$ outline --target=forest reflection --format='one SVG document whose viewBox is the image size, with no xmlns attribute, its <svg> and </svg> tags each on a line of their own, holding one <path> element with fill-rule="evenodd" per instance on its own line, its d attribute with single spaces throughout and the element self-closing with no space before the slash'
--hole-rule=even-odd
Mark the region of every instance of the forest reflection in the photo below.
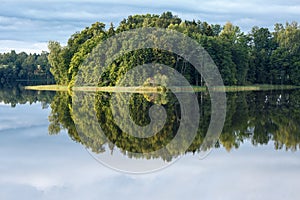
<svg viewBox="0 0 300 200">
<path fill-rule="evenodd" d="M 180 122 L 180 105 L 172 93 L 162 95 L 152 94 L 132 94 L 130 101 L 130 114 L 133 121 L 140 126 L 144 126 L 150 123 L 150 119 L 148 113 L 149 108 L 155 104 L 161 104 L 165 109 L 167 114 L 167 118 L 163 128 L 156 134 L 148 138 L 139 138 L 131 136 L 125 132 L 115 123 L 112 109 L 110 103 L 113 94 L 104 92 L 83 94 L 79 98 L 84 98 L 83 103 L 80 107 L 81 112 L 74 111 L 72 101 L 72 97 L 63 92 L 57 92 L 53 99 L 51 106 L 52 111 L 49 117 L 49 135 L 59 134 L 62 129 L 67 129 L 69 135 L 71 139 L 82 144 L 87 148 L 96 153 L 101 153 L 107 150 L 113 151 L 116 147 L 125 155 L 132 157 L 140 156 L 144 153 L 155 152 L 170 142 L 176 135 Z M 223 130 L 218 142 L 206 148 L 218 148 L 222 146 L 228 151 L 239 148 L 246 141 L 251 141 L 253 146 L 264 145 L 271 143 L 276 150 L 287 150 L 296 151 L 300 146 L 300 91 L 296 90 L 283 90 L 280 91 L 240 92 L 232 93 L 227 93 L 227 115 Z M 200 122 L 198 132 L 193 142 L 188 150 L 168 149 L 167 152 L 156 154 L 147 154 L 146 158 L 160 158 L 169 161 L 178 156 L 190 152 L 196 153 L 200 151 L 210 120 L 210 103 L 209 92 L 197 93 L 200 110 Z M 101 127 L 104 134 L 95 133 L 96 127 Z M 120 105 L 118 112 L 121 116 L 125 105 Z M 96 123 L 91 121 L 94 114 L 96 117 Z M 124 117 L 123 123 L 129 123 Z"/>
<path fill-rule="evenodd" d="M 56 92 L 28 91 L 22 89 L 22 86 L 13 86 L 0 89 L 0 102 L 11 105 L 13 108 L 18 104 L 41 102 L 42 108 L 46 108 L 51 107 L 51 112 L 49 116 L 49 125 L 48 129 L 50 135 L 58 134 L 65 129 L 71 139 L 83 145 L 87 148 L 95 153 L 102 153 L 105 151 L 109 151 L 113 152 L 116 148 L 125 155 L 129 157 L 140 157 L 143 153 L 147 154 L 146 159 L 159 158 L 169 161 L 178 156 L 189 152 L 196 153 L 203 150 L 203 143 L 210 120 L 210 115 L 211 109 L 209 92 L 197 93 L 200 110 L 200 119 L 198 132 L 193 142 L 187 150 L 174 149 L 170 148 L 163 152 L 156 152 L 170 142 L 175 136 L 178 130 L 181 118 L 180 105 L 174 94 L 170 93 L 154 94 L 133 94 L 130 99 L 129 106 L 130 116 L 133 122 L 140 126 L 144 126 L 150 123 L 150 118 L 148 114 L 149 108 L 155 104 L 159 104 L 165 108 L 167 116 L 164 126 L 156 134 L 151 137 L 145 138 L 139 138 L 132 136 L 121 129 L 114 119 L 113 112 L 118 113 L 122 118 L 125 111 L 125 105 L 121 105 L 117 110 L 113 110 L 110 105 L 112 97 L 112 93 L 88 93 L 78 97 L 82 98 L 82 105 L 80 105 L 80 112 L 73 107 L 74 98 L 65 92 Z M 227 93 L 227 108 L 226 119 L 222 133 L 217 144 L 213 143 L 205 148 L 218 148 L 223 147 L 228 151 L 239 148 L 245 141 L 250 141 L 253 146 L 266 145 L 273 145 L 275 150 L 282 150 L 297 151 L 300 146 L 300 90 L 275 90 L 273 91 L 239 92 Z M 94 131 L 100 128 L 104 134 L 99 134 Z M 122 123 L 126 124 L 130 122 L 125 117 Z M 94 117 L 96 120 L 90 120 Z"/>
<path fill-rule="evenodd" d="M 44 91 L 40 91 L 24 90 L 24 85 L 21 83 L 16 83 L 12 84 L 6 84 L 4 85 L 0 84 L 0 102 L 4 103 L 5 104 L 10 104 L 11 107 L 15 107 L 19 104 L 24 104 L 28 103 L 30 104 L 39 102 L 42 104 L 42 108 L 48 108 L 52 101 L 55 95 L 55 92 Z M 33 84 L 32 82 L 29 84 Z"/>
</svg>

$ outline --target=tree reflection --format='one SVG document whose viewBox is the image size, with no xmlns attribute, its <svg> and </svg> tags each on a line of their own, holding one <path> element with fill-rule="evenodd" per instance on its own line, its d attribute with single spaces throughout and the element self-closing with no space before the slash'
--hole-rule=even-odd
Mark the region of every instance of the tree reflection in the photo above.
<svg viewBox="0 0 300 200">
<path fill-rule="evenodd" d="M 52 100 L 55 94 L 54 92 L 44 91 L 37 91 L 23 90 L 24 86 L 21 84 L 11 84 L 1 85 L 0 83 L 0 102 L 11 105 L 11 107 L 16 107 L 17 104 L 24 104 L 28 103 L 30 104 L 34 103 L 41 102 L 42 106 L 43 109 L 48 107 Z"/>
<path fill-rule="evenodd" d="M 170 93 L 164 95 L 164 100 L 162 106 L 165 108 L 167 116 L 166 122 L 161 130 L 156 134 L 147 138 L 137 138 L 123 131 L 115 122 L 111 105 L 112 94 L 102 92 L 96 93 L 87 93 L 77 98 L 83 98 L 82 103 L 78 109 L 85 115 L 79 115 L 78 110 L 74 110 L 72 102 L 72 97 L 66 93 L 58 92 L 51 104 L 52 111 L 49 117 L 50 124 L 49 129 L 49 134 L 58 134 L 61 129 L 67 129 L 70 137 L 75 141 L 80 143 L 95 153 L 100 153 L 106 151 L 106 145 L 111 152 L 116 148 L 129 157 L 143 157 L 142 154 L 135 154 L 153 152 L 161 148 L 170 142 L 176 136 L 180 122 L 180 106 L 174 94 Z M 255 146 L 273 143 L 275 149 L 282 149 L 296 151 L 300 146 L 300 91 L 296 90 L 285 90 L 283 91 L 243 92 L 227 93 L 227 114 L 225 124 L 221 135 L 217 144 L 211 144 L 210 148 L 218 148 L 222 146 L 228 151 L 241 145 L 247 141 L 250 141 Z M 207 131 L 210 120 L 210 114 L 211 108 L 209 95 L 206 91 L 201 93 L 197 93 L 200 106 L 200 123 L 197 135 L 193 142 L 187 150 L 169 149 L 158 154 L 147 154 L 146 159 L 159 158 L 169 161 L 178 156 L 190 152 L 195 153 L 199 152 Z M 157 102 L 161 102 L 161 96 L 151 94 L 147 95 L 143 94 L 135 94 L 130 97 L 129 107 L 131 118 L 137 125 L 144 126 L 150 123 L 150 119 L 148 114 L 149 108 Z M 120 105 L 117 111 L 121 116 L 126 105 Z M 105 135 L 95 134 L 95 130 L 99 129 L 99 126 Z M 92 117 L 96 117 L 96 122 L 91 121 Z M 124 124 L 129 123 L 124 117 Z"/>
</svg>

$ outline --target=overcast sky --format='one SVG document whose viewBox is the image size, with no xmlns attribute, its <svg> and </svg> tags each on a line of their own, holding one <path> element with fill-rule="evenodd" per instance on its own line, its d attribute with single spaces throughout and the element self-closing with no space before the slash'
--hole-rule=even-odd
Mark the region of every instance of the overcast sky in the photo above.
<svg viewBox="0 0 300 200">
<path fill-rule="evenodd" d="M 181 18 L 190 20 L 194 19 L 214 23 L 224 24 L 227 21 L 231 21 L 236 25 L 240 26 L 243 31 L 247 32 L 255 25 L 272 28 L 275 23 L 284 23 L 287 21 L 300 21 L 300 0 L 247 0 L 192 0 L 188 1 L 176 0 L 151 1 L 129 0 L 125 1 L 121 0 L 90 0 L 86 1 L 82 0 L 56 0 L 52 1 L 48 0 L 0 0 L 0 52 L 6 52 L 16 48 L 17 51 L 38 52 L 42 50 L 47 50 L 47 42 L 50 40 L 56 40 L 65 44 L 70 35 L 88 26 L 96 21 L 100 21 L 108 24 L 112 22 L 117 26 L 121 20 L 129 15 L 146 13 L 159 14 L 165 11 L 171 11 Z"/>
</svg>

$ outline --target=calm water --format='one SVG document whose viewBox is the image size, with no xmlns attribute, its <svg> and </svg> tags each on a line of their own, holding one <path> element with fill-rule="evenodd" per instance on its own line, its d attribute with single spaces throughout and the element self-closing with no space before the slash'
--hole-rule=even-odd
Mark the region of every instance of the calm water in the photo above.
<svg viewBox="0 0 300 200">
<path fill-rule="evenodd" d="M 212 143 L 206 150 L 213 149 L 208 156 L 199 159 L 202 154 L 204 140 L 210 119 L 210 102 L 208 93 L 197 93 L 200 106 L 200 116 L 198 132 L 191 146 L 185 151 L 169 149 L 163 153 L 145 154 L 161 148 L 174 139 L 179 127 L 181 109 L 173 94 L 164 95 L 154 94 L 134 94 L 129 101 L 130 119 L 140 126 L 145 126 L 151 122 L 148 111 L 152 105 L 159 104 L 165 108 L 167 116 L 165 125 L 152 137 L 137 139 L 127 134 L 114 120 L 114 112 L 110 107 L 112 93 L 82 94 L 81 99 L 96 99 L 93 104 L 83 101 L 76 109 L 73 98 L 62 92 L 57 93 L 25 91 L 18 88 L 2 89 L 0 89 L 0 199 L 119 199 L 124 197 L 134 199 L 272 199 L 299 199 L 300 161 L 300 90 L 227 93 L 227 113 L 223 131 L 217 143 Z M 138 175 L 121 173 L 104 166 L 96 159 L 115 159 L 141 160 L 147 163 L 153 161 L 171 163 L 182 155 L 184 155 L 178 161 L 166 168 L 153 173 Z M 121 105 L 117 112 L 125 125 L 130 123 L 125 116 L 125 106 Z M 104 135 L 95 134 L 96 121 Z"/>
</svg>

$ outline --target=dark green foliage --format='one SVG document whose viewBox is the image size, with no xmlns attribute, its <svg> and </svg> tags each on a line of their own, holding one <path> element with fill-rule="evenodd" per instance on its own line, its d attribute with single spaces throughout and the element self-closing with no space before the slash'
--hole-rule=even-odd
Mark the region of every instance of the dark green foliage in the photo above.
<svg viewBox="0 0 300 200">
<path fill-rule="evenodd" d="M 0 85 L 13 83 L 17 81 L 33 80 L 46 81 L 50 81 L 53 79 L 51 74 L 49 70 L 50 70 L 50 65 L 47 58 L 48 54 L 47 52 L 43 52 L 40 54 L 29 54 L 22 52 L 18 54 L 13 50 L 9 53 L 0 54 Z"/>
<path fill-rule="evenodd" d="M 111 24 L 107 31 L 103 23 L 98 22 L 71 36 L 66 46 L 62 48 L 58 42 L 50 42 L 49 45 L 50 52 L 49 57 L 49 61 L 52 67 L 51 71 L 59 84 L 73 86 L 79 68 L 92 50 L 95 47 L 107 38 L 121 32 L 133 29 L 145 27 L 151 27 L 164 28 L 178 31 L 196 40 L 206 49 L 213 59 L 219 69 L 225 85 L 269 84 L 291 84 L 300 85 L 300 28 L 296 22 L 288 23 L 284 26 L 280 24 L 275 24 L 275 31 L 271 32 L 266 28 L 254 27 L 249 34 L 242 33 L 239 27 L 228 22 L 223 26 L 216 24 L 208 24 L 207 22 L 182 20 L 170 12 L 166 12 L 160 15 L 152 15 L 150 14 L 129 16 L 127 19 L 122 20 L 117 28 Z M 198 85 L 203 84 L 200 74 L 195 71 L 194 67 L 170 52 L 166 52 L 153 49 L 145 49 L 130 53 L 119 58 L 109 65 L 109 70 L 105 71 L 99 81 L 98 85 L 103 86 L 114 86 L 118 81 L 127 71 L 135 66 L 151 62 L 157 62 L 169 65 L 183 74 L 192 85 Z M 112 43 L 111 51 L 120 47 L 118 43 Z M 92 81 L 92 77 L 88 77 Z"/>
</svg>

